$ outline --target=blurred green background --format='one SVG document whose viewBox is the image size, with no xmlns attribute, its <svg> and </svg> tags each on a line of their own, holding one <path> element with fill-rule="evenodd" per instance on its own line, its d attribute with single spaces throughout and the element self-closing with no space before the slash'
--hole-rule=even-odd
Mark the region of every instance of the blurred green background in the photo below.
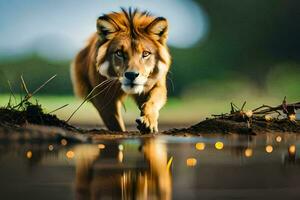
<svg viewBox="0 0 300 200">
<path fill-rule="evenodd" d="M 196 5 L 200 9 L 201 19 L 191 15 L 192 27 L 186 26 L 184 22 L 176 25 L 178 29 L 184 31 L 183 38 L 189 38 L 198 37 L 197 41 L 185 47 L 176 44 L 175 35 L 170 43 L 170 50 L 173 58 L 173 62 L 168 82 L 169 90 L 169 102 L 161 113 L 161 123 L 192 124 L 215 113 L 227 112 L 231 101 L 241 105 L 245 100 L 249 109 L 263 104 L 277 105 L 286 95 L 289 101 L 300 101 L 300 40 L 299 36 L 300 28 L 300 1 L 247 0 L 243 1 L 233 0 L 220 1 L 216 0 L 199 0 L 197 1 L 175 1 L 178 5 L 174 11 L 171 6 L 166 14 L 172 17 L 172 13 L 180 18 L 180 9 L 186 4 L 186 10 L 193 9 Z M 65 104 L 70 105 L 56 113 L 65 120 L 82 101 L 73 97 L 69 71 L 70 60 L 80 46 L 74 48 L 68 56 L 62 57 L 49 56 L 39 53 L 48 47 L 46 42 L 35 42 L 37 46 L 45 45 L 42 50 L 40 48 L 28 49 L 16 45 L 12 49 L 4 48 L 0 49 L 0 102 L 2 107 L 7 103 L 10 92 L 7 81 L 9 80 L 17 97 L 22 93 L 20 76 L 23 75 L 31 92 L 54 74 L 59 75 L 41 91 L 36 98 L 43 104 L 46 110 L 50 111 Z M 72 120 L 73 123 L 95 125 L 100 125 L 101 121 L 93 107 L 87 104 L 81 108 Z M 127 110 L 125 114 L 127 123 L 131 123 L 139 113 L 131 101 L 126 101 Z M 10 46 L 10 31 L 16 37 L 24 32 L 17 27 L 6 32 L 7 38 L 1 39 Z M 55 8 L 60 6 L 60 1 L 45 1 L 44 4 L 52 5 L 48 15 L 56 16 Z M 198 26 L 197 22 L 202 20 L 202 36 L 195 36 L 192 26 Z M 159 2 L 154 1 L 151 5 L 145 1 L 139 1 L 138 6 L 144 8 L 159 6 Z M 40 17 L 47 26 L 47 20 L 28 8 L 30 12 L 21 12 L 25 17 L 29 13 L 35 17 Z M 3 19 L 8 27 L 23 16 Z M 97 16 L 102 13 L 101 8 L 107 2 L 100 0 L 98 11 L 93 14 Z M 14 48 L 19 50 L 24 48 L 24 53 L 14 53 Z M 165 6 L 171 5 L 173 1 L 162 1 Z M 126 5 L 136 6 L 132 1 L 128 1 Z M 6 6 L 9 1 L 2 0 L 1 4 Z M 70 1 L 63 1 L 65 6 L 73 3 Z M 55 38 L 48 41 L 55 45 Z M 93 24 L 95 19 L 91 18 L 89 23 Z M 119 7 L 125 4 L 120 1 L 120 5 L 113 5 Z M 70 21 L 66 20 L 66 28 Z M 47 42 L 47 34 L 43 37 Z M 40 30 L 44 27 L 35 27 Z M 63 23 L 65 18 L 60 18 Z M 12 2 L 18 5 L 18 1 Z M 83 29 L 79 25 L 77 29 Z M 93 5 L 98 2 L 92 1 Z M 62 46 L 57 44 L 58 49 Z M 106 9 L 110 9 L 109 5 Z"/>
</svg>

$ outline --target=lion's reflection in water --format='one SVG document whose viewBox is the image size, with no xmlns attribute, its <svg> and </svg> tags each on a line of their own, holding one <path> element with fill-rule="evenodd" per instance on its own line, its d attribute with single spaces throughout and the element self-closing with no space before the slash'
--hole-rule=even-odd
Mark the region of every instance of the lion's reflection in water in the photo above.
<svg viewBox="0 0 300 200">
<path fill-rule="evenodd" d="M 171 199 L 171 175 L 167 166 L 168 158 L 166 145 L 158 140 L 150 139 L 145 141 L 140 151 L 136 149 L 137 155 L 126 160 L 126 155 L 124 152 L 124 161 L 120 160 L 120 151 L 117 144 L 109 144 L 105 150 L 99 150 L 97 146 L 87 145 L 80 145 L 75 149 L 76 159 L 76 181 L 75 185 L 76 189 L 76 196 L 78 200 L 85 199 L 162 199 L 166 200 Z"/>
</svg>

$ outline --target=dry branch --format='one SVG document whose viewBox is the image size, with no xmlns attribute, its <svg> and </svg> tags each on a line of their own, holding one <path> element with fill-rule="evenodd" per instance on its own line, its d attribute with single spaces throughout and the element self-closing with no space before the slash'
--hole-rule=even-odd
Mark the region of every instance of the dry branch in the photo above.
<svg viewBox="0 0 300 200">
<path fill-rule="evenodd" d="M 269 120 L 273 118 L 268 115 L 278 114 L 277 118 L 284 115 L 285 115 L 288 120 L 295 122 L 296 118 L 295 113 L 296 115 L 296 110 L 300 109 L 300 102 L 292 103 L 288 104 L 286 100 L 285 96 L 281 104 L 277 106 L 273 107 L 268 105 L 263 105 L 256 108 L 252 110 L 244 111 L 244 108 L 246 104 L 246 100 L 243 104 L 241 108 L 240 108 L 233 103 L 229 104 L 231 105 L 231 109 L 230 114 L 225 113 L 227 114 L 211 115 L 216 118 L 227 119 L 232 119 L 236 121 L 245 121 L 250 123 L 251 124 L 252 119 L 264 119 L 268 121 Z"/>
</svg>

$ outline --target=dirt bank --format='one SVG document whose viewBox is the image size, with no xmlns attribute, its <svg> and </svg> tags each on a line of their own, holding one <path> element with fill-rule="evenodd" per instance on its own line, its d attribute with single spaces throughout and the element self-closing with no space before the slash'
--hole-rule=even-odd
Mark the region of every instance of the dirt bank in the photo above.
<svg viewBox="0 0 300 200">
<path fill-rule="evenodd" d="M 277 133 L 300 133 L 300 122 L 296 119 L 295 110 L 299 108 L 299 103 L 295 104 L 286 104 L 285 99 L 282 104 L 276 107 L 264 106 L 248 111 L 243 110 L 245 102 L 241 109 L 236 109 L 232 106 L 232 111 L 228 114 L 215 115 L 188 128 L 176 129 L 171 129 L 160 133 L 143 135 L 137 131 L 121 132 L 113 132 L 102 129 L 83 129 L 72 126 L 65 121 L 59 119 L 54 115 L 48 113 L 44 113 L 40 105 L 36 105 L 26 102 L 16 109 L 15 107 L 0 108 L 0 141 L 30 141 L 39 142 L 50 141 L 59 142 L 63 139 L 66 139 L 70 142 L 94 142 L 103 139 L 111 139 L 133 137 L 150 137 L 157 135 L 195 136 L 199 136 L 205 134 L 227 134 L 231 133 L 252 135 L 268 133 L 272 132 Z M 277 116 L 273 115 L 277 112 Z"/>
<path fill-rule="evenodd" d="M 164 134 L 181 135 L 187 133 L 194 135 L 197 135 L 213 133 L 221 133 L 226 134 L 230 133 L 245 134 L 252 134 L 250 135 L 261 134 L 271 132 L 277 133 L 279 132 L 284 133 L 282 132 L 291 133 L 300 133 L 300 121 L 294 121 L 292 122 L 286 119 L 270 121 L 255 119 L 251 121 L 251 125 L 246 121 L 236 121 L 228 119 L 212 118 L 214 119 L 207 119 L 198 123 L 188 128 L 178 129 L 173 129 L 164 132 Z"/>
</svg>

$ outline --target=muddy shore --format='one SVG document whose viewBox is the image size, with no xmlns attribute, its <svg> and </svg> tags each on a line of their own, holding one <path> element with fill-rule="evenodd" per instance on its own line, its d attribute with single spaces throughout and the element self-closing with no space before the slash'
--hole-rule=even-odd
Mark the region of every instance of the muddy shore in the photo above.
<svg viewBox="0 0 300 200">
<path fill-rule="evenodd" d="M 300 133 L 300 128 L 299 121 L 293 122 L 284 120 L 276 122 L 260 122 L 262 121 L 253 122 L 251 128 L 247 127 L 247 122 L 236 122 L 228 120 L 216 119 L 207 119 L 190 127 L 177 129 L 175 128 L 158 133 L 152 134 L 142 134 L 138 131 L 118 132 L 112 132 L 105 129 L 83 129 L 70 126 L 69 128 L 45 125 L 39 125 L 27 123 L 20 125 L 4 123 L 0 123 L 0 142 L 25 142 L 36 143 L 51 142 L 60 143 L 63 138 L 70 143 L 95 143 L 100 140 L 105 139 L 113 139 L 132 138 L 136 137 L 140 138 L 145 137 L 153 137 L 159 135 L 168 135 L 185 137 L 188 136 L 196 136 L 194 137 L 210 134 L 233 134 L 256 135 L 268 133 Z"/>
<path fill-rule="evenodd" d="M 24 142 L 28 141 L 35 142 L 45 142 L 43 141 L 60 142 L 63 138 L 71 142 L 95 142 L 102 139 L 110 139 L 134 137 L 152 137 L 156 135 L 190 136 L 200 136 L 204 134 L 234 134 L 255 135 L 267 133 L 300 133 L 300 121 L 295 118 L 278 118 L 272 117 L 266 118 L 267 115 L 252 115 L 249 117 L 247 113 L 240 110 L 234 110 L 229 114 L 224 114 L 211 117 L 189 127 L 183 128 L 171 128 L 162 132 L 153 134 L 142 134 L 138 131 L 116 132 L 109 131 L 105 129 L 93 129 L 76 127 L 63 120 L 58 119 L 56 115 L 45 113 L 39 104 L 34 105 L 26 101 L 19 109 L 11 108 L 0 108 L 0 141 L 15 141 Z M 295 111 L 290 115 L 286 116 L 295 116 Z"/>
</svg>

